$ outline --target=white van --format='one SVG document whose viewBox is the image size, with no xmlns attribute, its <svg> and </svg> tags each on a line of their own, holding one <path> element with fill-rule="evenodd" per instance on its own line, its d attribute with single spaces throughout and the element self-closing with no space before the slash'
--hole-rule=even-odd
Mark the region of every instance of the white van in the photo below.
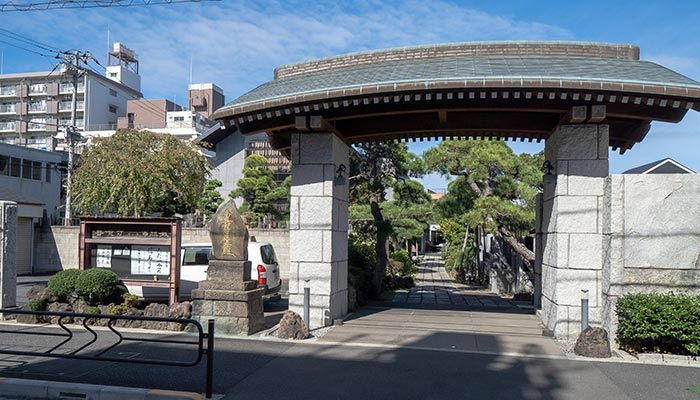
<svg viewBox="0 0 700 400">
<path fill-rule="evenodd" d="M 249 241 L 248 246 L 248 259 L 251 263 L 251 280 L 257 281 L 258 287 L 266 289 L 263 295 L 265 301 L 276 300 L 280 298 L 281 281 L 279 265 L 272 245 L 268 243 Z M 212 247 L 210 243 L 197 243 L 193 244 L 182 244 L 181 249 L 180 292 L 180 300 L 191 300 L 191 291 L 198 287 L 199 282 L 207 279 L 207 269 Z M 167 289 L 132 286 L 127 286 L 128 291 L 146 300 L 168 300 Z"/>
</svg>

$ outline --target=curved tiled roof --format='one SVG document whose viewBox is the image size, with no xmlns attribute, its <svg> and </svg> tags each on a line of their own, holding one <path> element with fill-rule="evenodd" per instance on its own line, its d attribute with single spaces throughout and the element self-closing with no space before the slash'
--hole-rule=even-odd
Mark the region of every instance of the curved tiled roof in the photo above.
<svg viewBox="0 0 700 400">
<path fill-rule="evenodd" d="M 519 47 L 521 55 L 492 55 L 456 55 L 452 52 L 440 53 L 436 50 L 426 56 L 416 57 L 411 55 L 411 49 L 403 49 L 400 57 L 381 57 L 386 53 L 396 52 L 396 49 L 356 54 L 279 67 L 277 73 L 281 77 L 261 85 L 227 104 L 216 113 L 216 117 L 266 108 L 267 104 L 278 105 L 302 100 L 310 95 L 315 95 L 313 99 L 338 97 L 350 89 L 371 89 L 378 93 L 403 89 L 412 90 L 423 84 L 426 88 L 457 87 L 535 87 L 604 89 L 603 84 L 615 84 L 618 91 L 638 93 L 669 94 L 680 96 L 698 97 L 700 93 L 700 83 L 655 63 L 637 60 L 632 57 L 618 57 L 592 52 L 590 57 L 581 56 L 584 52 L 574 52 L 572 56 L 560 51 L 550 55 L 543 55 L 541 49 L 552 42 L 534 43 L 527 47 Z M 581 47 L 594 48 L 607 45 L 586 43 L 575 43 Z M 320 68 L 328 60 L 338 60 L 332 67 Z M 287 76 L 278 71 L 301 69 Z M 367 60 L 378 59 L 377 63 L 362 60 Z M 676 89 L 671 93 L 667 93 L 668 88 Z M 512 42 L 521 45 L 528 42 Z M 527 55 L 528 51 L 539 55 Z M 413 51 L 425 49 L 420 46 Z M 430 49 L 440 49 L 439 45 Z"/>
<path fill-rule="evenodd" d="M 275 79 L 259 86 L 222 107 L 212 115 L 224 128 L 208 134 L 202 140 L 214 144 L 235 131 L 245 135 L 267 131 L 271 143 L 275 149 L 290 149 L 292 132 L 312 130 L 333 131 L 350 143 L 431 137 L 488 137 L 544 140 L 558 123 L 604 123 L 610 127 L 610 146 L 623 152 L 642 140 L 654 121 L 679 122 L 689 109 L 700 110 L 700 83 L 655 63 L 639 60 L 639 48 L 635 45 L 582 42 L 475 42 L 392 49 L 356 53 L 280 66 L 275 71 Z"/>
</svg>

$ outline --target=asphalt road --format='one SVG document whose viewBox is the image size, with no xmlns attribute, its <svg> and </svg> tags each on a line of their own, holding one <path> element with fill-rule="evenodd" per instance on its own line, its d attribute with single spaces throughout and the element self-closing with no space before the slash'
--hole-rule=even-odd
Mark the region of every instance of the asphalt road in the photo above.
<svg viewBox="0 0 700 400">
<path fill-rule="evenodd" d="M 699 399 L 700 395 L 687 389 L 700 384 L 700 368 L 651 365 L 623 362 L 605 362 L 538 355 L 536 347 L 528 354 L 514 355 L 490 354 L 431 347 L 420 348 L 420 342 L 406 347 L 357 342 L 353 344 L 323 343 L 319 341 L 292 342 L 258 339 L 217 338 L 215 355 L 214 393 L 224 395 L 223 399 L 249 399 L 272 398 L 299 399 L 371 399 L 380 398 L 427 399 Z M 202 392 L 204 388 L 204 362 L 192 368 L 152 366 L 104 362 L 0 356 L 0 376 L 120 386 Z M 133 343 L 114 350 L 122 356 L 137 358 L 185 359 L 192 355 L 177 345 Z M 0 333 L 0 348 L 19 348 L 47 349 L 53 339 L 47 336 L 30 339 L 18 332 L 35 327 L 3 325 L 0 329 L 13 333 Z M 434 342 L 441 339 L 438 331 L 434 337 L 421 339 Z M 100 340 L 98 347 L 106 346 L 110 340 Z"/>
</svg>

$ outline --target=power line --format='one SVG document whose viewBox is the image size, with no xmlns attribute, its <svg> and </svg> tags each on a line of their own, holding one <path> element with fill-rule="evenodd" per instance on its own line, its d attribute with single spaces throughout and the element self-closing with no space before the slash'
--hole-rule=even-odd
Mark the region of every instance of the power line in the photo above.
<svg viewBox="0 0 700 400">
<path fill-rule="evenodd" d="M 50 58 L 55 58 L 57 57 L 53 55 L 49 55 L 32 50 L 3 40 L 0 40 L 0 43 L 4 43 L 10 46 L 29 52 L 36 54 L 43 57 Z"/>
<path fill-rule="evenodd" d="M 58 53 L 62 52 L 62 50 L 56 47 L 51 46 L 46 44 L 8 30 L 0 27 L 0 35 L 2 35 L 31 45 L 47 51 Z"/>
<path fill-rule="evenodd" d="M 215 1 L 222 1 L 220 0 L 50 0 L 48 1 L 42 1 L 22 3 L 12 2 L 6 2 L 0 3 L 0 12 L 43 11 L 53 9 L 95 8 L 120 7 L 175 4 L 180 3 L 193 3 Z"/>
</svg>

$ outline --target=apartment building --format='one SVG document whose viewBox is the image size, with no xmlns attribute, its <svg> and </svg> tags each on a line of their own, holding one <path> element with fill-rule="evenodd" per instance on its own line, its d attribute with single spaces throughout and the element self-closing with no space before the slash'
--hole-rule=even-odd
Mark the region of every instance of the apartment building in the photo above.
<svg viewBox="0 0 700 400">
<path fill-rule="evenodd" d="M 61 148 L 64 137 L 63 127 L 71 124 L 73 77 L 71 72 L 63 70 L 52 72 L 39 72 L 6 74 L 0 75 L 0 142 L 13 144 L 50 151 Z M 79 131 L 111 129 L 116 129 L 118 117 L 126 115 L 126 105 L 128 100 L 142 98 L 138 86 L 131 87 L 99 74 L 87 70 L 82 72 L 78 80 L 76 108 L 76 124 Z"/>
</svg>

